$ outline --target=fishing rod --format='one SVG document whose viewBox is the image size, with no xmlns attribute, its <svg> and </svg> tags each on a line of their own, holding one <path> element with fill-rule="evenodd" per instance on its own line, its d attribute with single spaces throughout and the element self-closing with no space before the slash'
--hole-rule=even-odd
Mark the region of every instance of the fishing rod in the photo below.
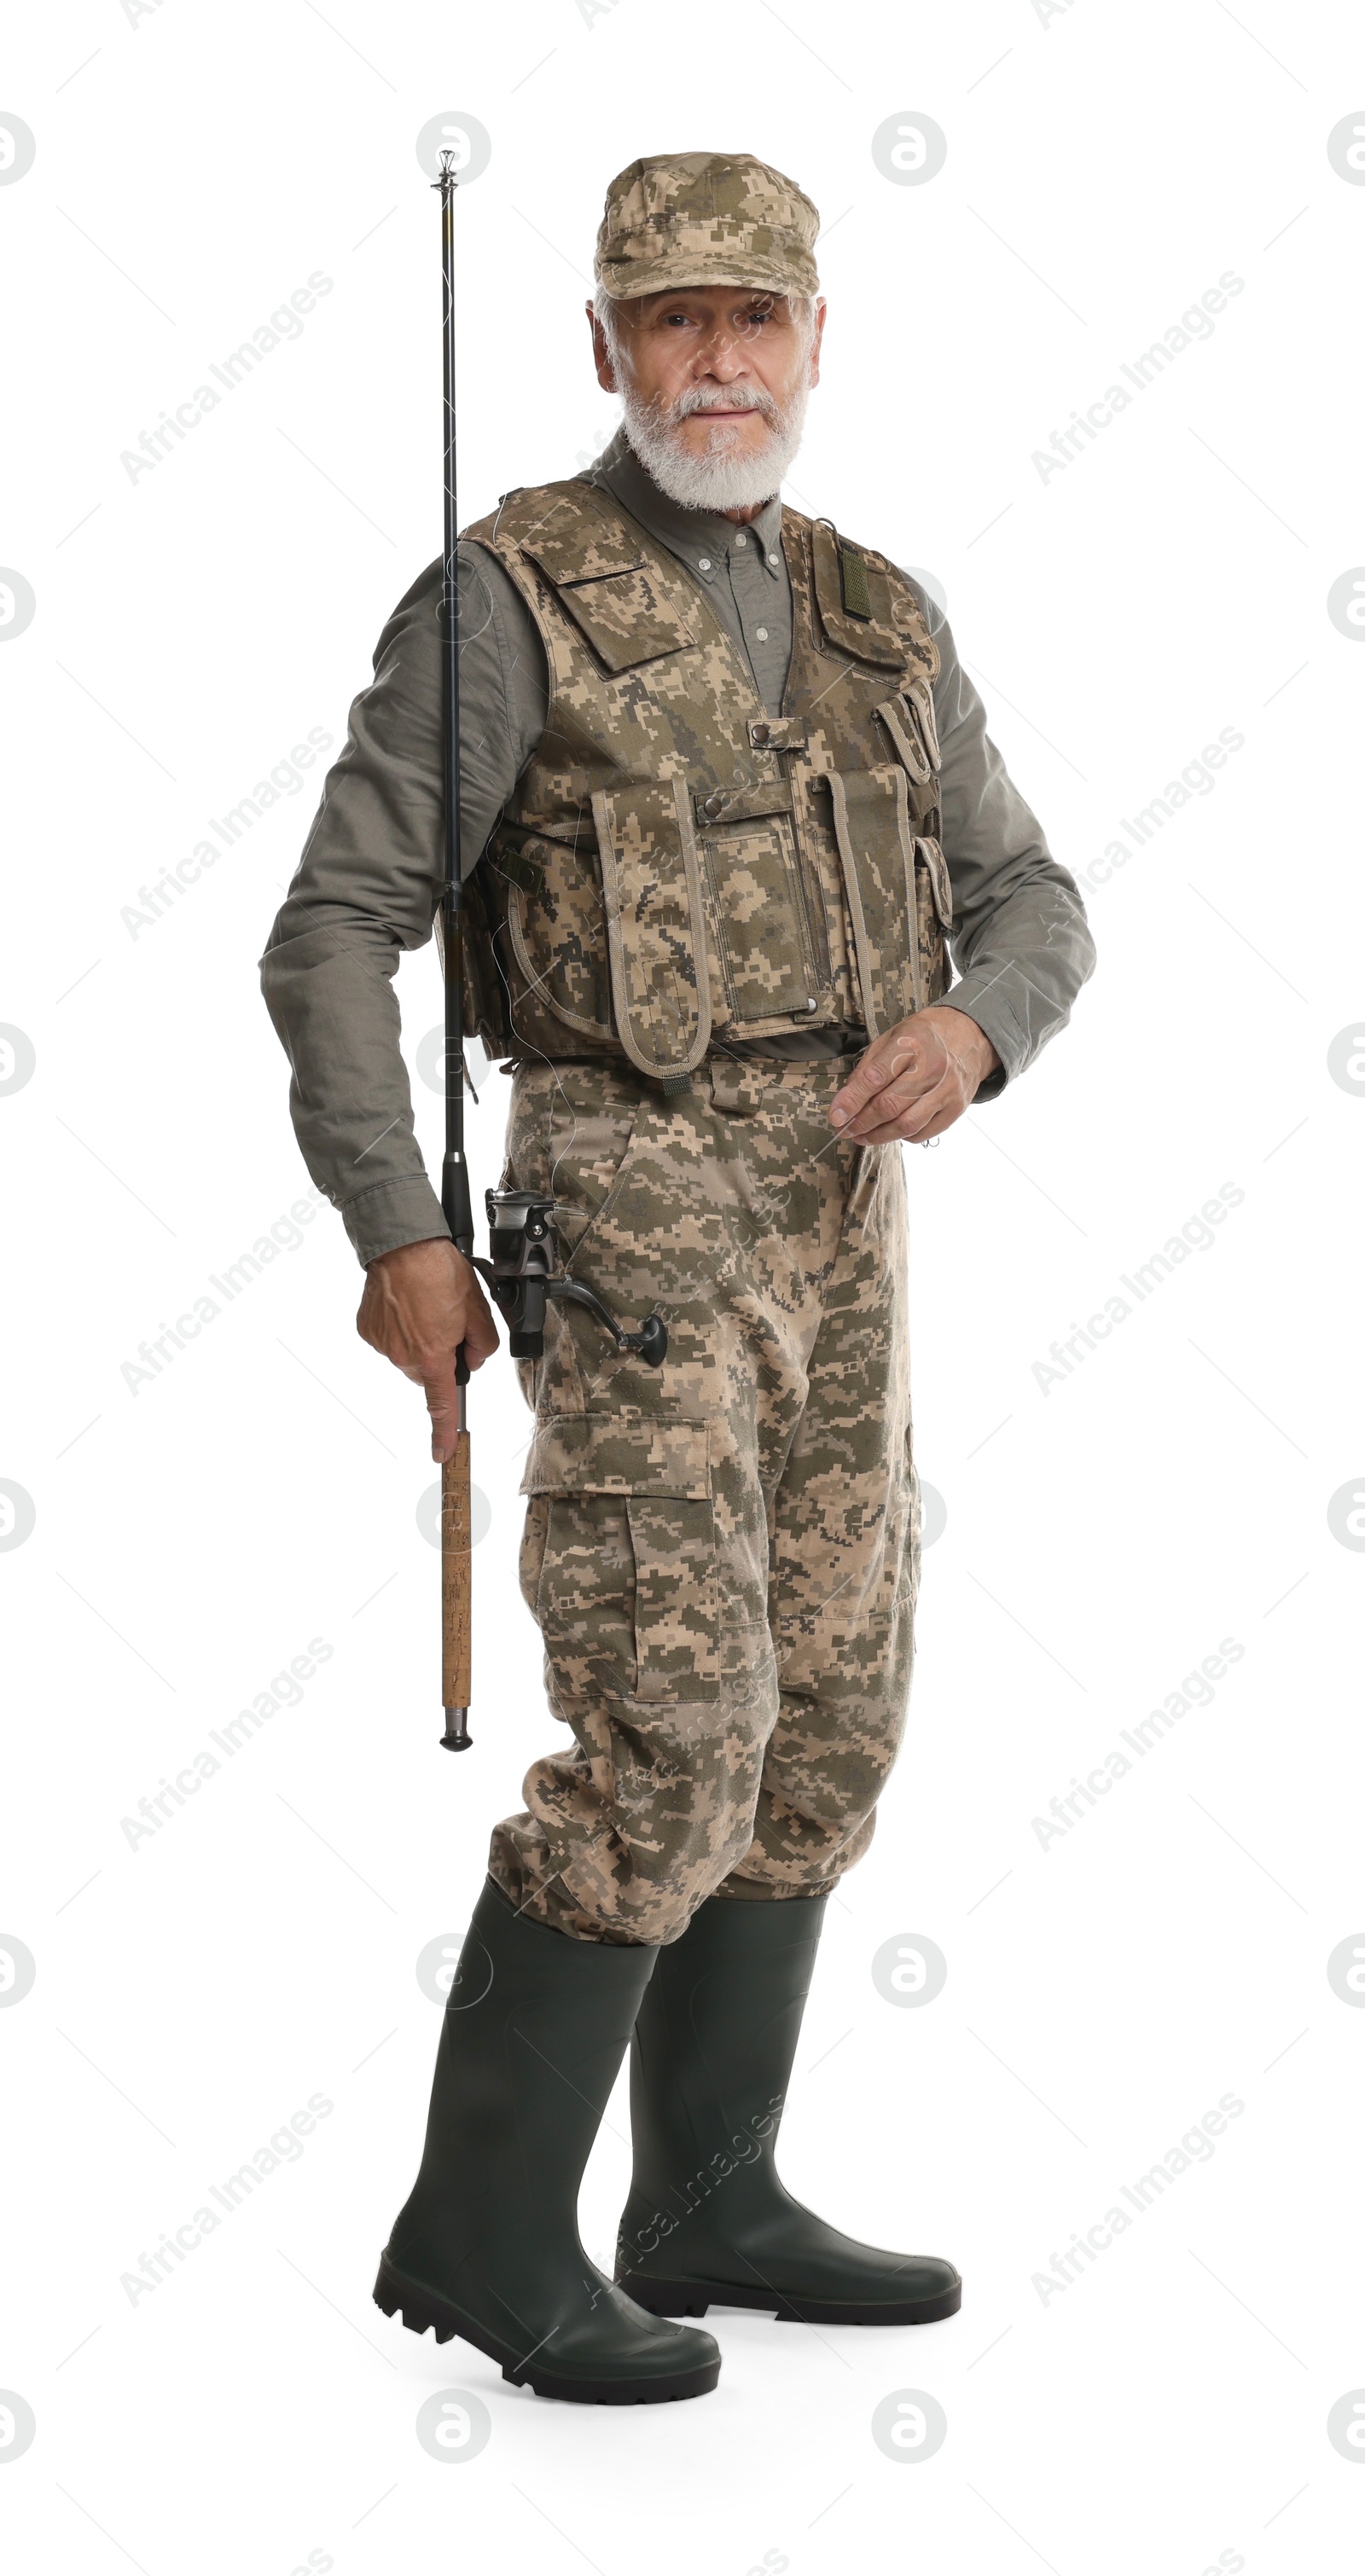
<svg viewBox="0 0 1365 2576">
<path fill-rule="evenodd" d="M 451 1241 L 485 1280 L 508 1326 L 511 1356 L 533 1360 L 542 1358 L 547 1302 L 573 1303 L 593 1314 L 623 1352 L 635 1354 L 651 1367 L 662 1367 L 668 1348 L 667 1326 L 653 1313 L 635 1333 L 624 1331 L 595 1289 L 554 1271 L 552 1246 L 555 1206 L 549 1195 L 513 1190 L 485 1192 L 492 1260 L 476 1257 L 464 1130 L 464 1060 L 463 895 L 460 856 L 460 728 L 455 331 L 454 199 L 458 183 L 453 152 L 441 152 L 435 188 L 440 196 L 442 263 L 444 474 L 443 579 L 440 605 L 444 774 L 444 867 L 440 907 L 444 977 L 444 1145 L 441 1204 Z M 457 1425 L 454 1452 L 441 1468 L 442 1748 L 458 1752 L 470 1747 L 472 1568 L 470 1445 L 467 1418 L 468 1365 L 463 1344 L 456 1353 Z"/>
<path fill-rule="evenodd" d="M 460 802 L 457 550 L 458 546 L 454 222 L 457 181 L 454 153 L 442 152 L 435 187 L 440 196 L 443 310 L 443 395 L 444 457 L 443 580 L 441 600 L 442 688 L 445 783 L 444 874 L 441 899 L 444 977 L 444 1088 L 445 1130 L 441 1198 L 443 1215 L 455 1249 L 471 1259 L 475 1242 L 464 1138 L 463 910 L 460 859 Z M 443 1748 L 453 1751 L 468 1749 L 471 1688 L 471 1546 L 470 1448 L 467 1421 L 468 1364 L 463 1344 L 456 1353 L 457 1425 L 454 1452 L 443 1465 L 441 1503 Z"/>
</svg>

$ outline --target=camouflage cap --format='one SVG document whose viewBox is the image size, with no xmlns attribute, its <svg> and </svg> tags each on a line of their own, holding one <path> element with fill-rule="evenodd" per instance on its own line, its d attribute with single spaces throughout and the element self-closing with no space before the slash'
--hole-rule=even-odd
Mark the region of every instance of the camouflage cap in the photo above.
<svg viewBox="0 0 1365 2576">
<path fill-rule="evenodd" d="M 693 153 L 654 156 L 633 161 L 610 184 L 596 246 L 595 273 L 600 290 L 616 300 L 687 286 L 734 284 L 799 295 L 815 295 L 819 282 L 812 248 L 820 225 L 817 207 L 794 183 L 753 156 Z"/>
</svg>

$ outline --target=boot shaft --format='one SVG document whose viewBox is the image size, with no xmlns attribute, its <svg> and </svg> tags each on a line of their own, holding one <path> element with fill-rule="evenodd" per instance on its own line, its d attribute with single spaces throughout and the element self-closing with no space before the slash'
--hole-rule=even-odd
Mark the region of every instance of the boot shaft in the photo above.
<svg viewBox="0 0 1365 2576">
<path fill-rule="evenodd" d="M 645 1946 L 578 1942 L 524 1919 L 490 1879 L 476 1905 L 442 2020 L 420 2175 L 400 2222 L 401 2235 L 437 2233 L 453 2256 L 487 2233 L 531 2223 L 576 2245 L 576 2208 L 581 2181 L 657 1952 Z"/>
<path fill-rule="evenodd" d="M 663 1949 L 637 2011 L 631 2054 L 631 2115 L 634 2156 L 629 2223 L 646 2224 L 655 2211 L 681 2218 L 701 2210 L 713 2193 L 723 2192 L 728 2204 L 771 2192 L 778 2127 L 797 2045 L 827 1898 L 763 1902 L 712 1898 L 696 1911 L 680 1941 Z"/>
</svg>

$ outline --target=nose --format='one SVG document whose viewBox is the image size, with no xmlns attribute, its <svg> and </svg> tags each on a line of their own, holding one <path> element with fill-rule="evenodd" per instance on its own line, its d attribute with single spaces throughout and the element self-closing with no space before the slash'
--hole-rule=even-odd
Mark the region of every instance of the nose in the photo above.
<svg viewBox="0 0 1365 2576">
<path fill-rule="evenodd" d="M 709 377 L 726 384 L 733 382 L 749 373 L 746 351 L 729 324 L 718 323 L 702 341 L 695 354 L 692 373 L 698 377 Z"/>
</svg>

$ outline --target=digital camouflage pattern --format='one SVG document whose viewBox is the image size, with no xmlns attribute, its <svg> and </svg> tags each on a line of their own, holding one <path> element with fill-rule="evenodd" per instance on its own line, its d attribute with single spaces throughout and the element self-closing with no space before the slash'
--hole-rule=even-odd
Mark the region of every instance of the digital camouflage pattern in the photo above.
<svg viewBox="0 0 1365 2576">
<path fill-rule="evenodd" d="M 781 532 L 793 589 L 793 652 L 781 717 L 767 715 L 741 653 L 684 567 L 606 494 L 577 481 L 518 491 L 466 535 L 493 550 L 521 591 L 544 639 L 551 683 L 544 734 L 468 888 L 466 1019 L 494 1053 L 525 1061 L 605 1056 L 674 1082 L 700 1064 L 712 1042 L 849 1026 L 874 1036 L 944 992 L 953 898 L 940 844 L 939 760 L 931 693 L 940 658 L 907 582 L 887 559 L 784 507 Z"/>
<path fill-rule="evenodd" d="M 543 1362 L 517 1364 L 536 1415 L 523 1488 L 529 1499 L 521 1569 L 524 1595 L 542 1630 L 550 1704 L 573 1741 L 530 1767 L 524 1812 L 495 1829 L 489 1867 L 518 1907 L 572 1937 L 668 1944 L 705 1897 L 795 1898 L 829 1888 L 869 1844 L 876 1801 L 900 1742 L 911 1669 L 919 1510 L 911 1451 L 904 1184 L 899 1148 L 853 1146 L 828 1128 L 828 1105 L 844 1073 L 837 1059 L 782 1065 L 711 1054 L 686 1094 L 670 1100 L 630 1066 L 578 1063 L 517 1070 L 509 1126 L 506 1185 L 554 1193 L 563 1261 L 632 1324 L 656 1309 L 669 1324 L 669 1358 L 659 1373 L 614 1351 L 590 1316 L 552 1304 Z"/>
<path fill-rule="evenodd" d="M 600 288 L 613 299 L 630 298 L 670 288 L 729 283 L 806 296 L 819 291 L 813 248 L 820 224 L 817 208 L 792 181 L 752 156 L 693 153 L 648 157 L 631 162 L 610 184 L 597 243 L 594 273 Z"/>
</svg>

